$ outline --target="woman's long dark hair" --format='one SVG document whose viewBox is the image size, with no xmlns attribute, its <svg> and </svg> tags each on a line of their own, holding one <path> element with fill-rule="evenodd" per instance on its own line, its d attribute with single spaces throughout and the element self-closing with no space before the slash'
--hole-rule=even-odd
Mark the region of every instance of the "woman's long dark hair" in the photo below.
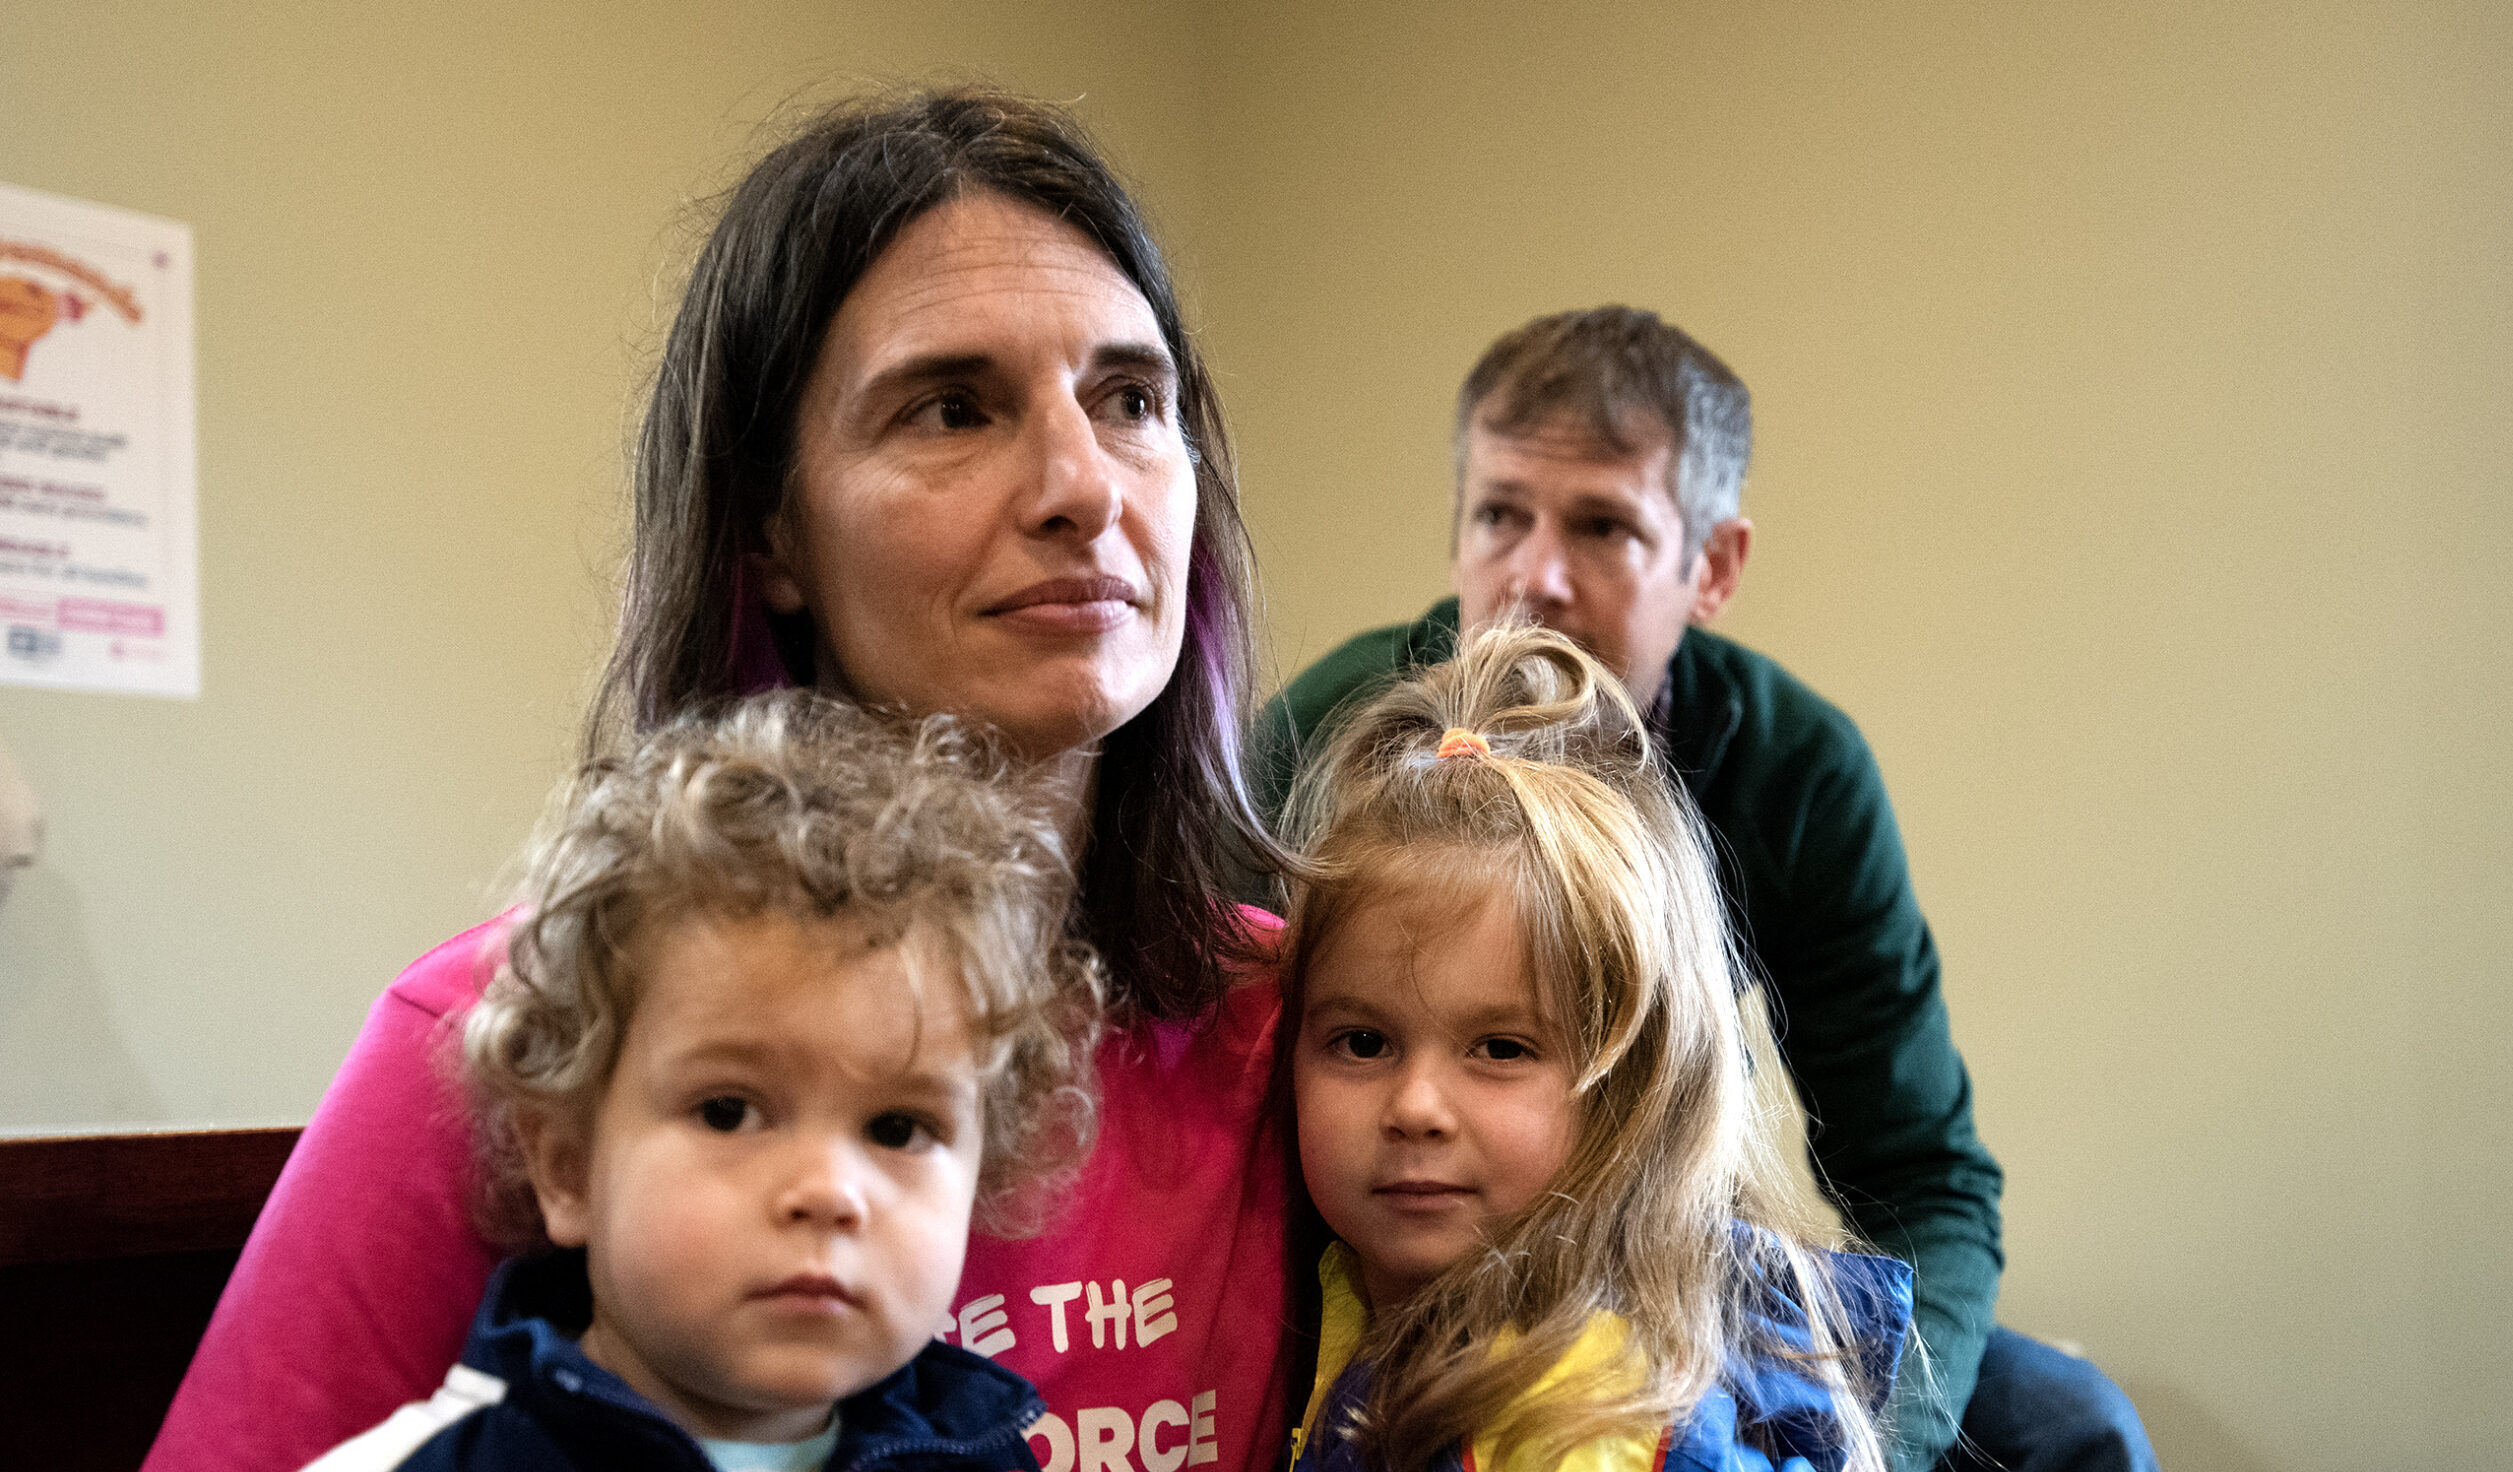
<svg viewBox="0 0 2513 1472">
<path fill-rule="evenodd" d="M 1281 857 L 1250 802 L 1240 763 L 1241 722 L 1253 677 L 1253 568 L 1225 425 L 1213 382 L 1186 330 L 1165 263 L 1132 199 L 1074 119 L 1050 105 L 989 89 L 952 89 L 875 97 L 830 108 L 762 160 L 736 188 L 694 268 L 662 356 L 636 454 L 634 531 L 619 634 L 586 735 L 590 754 L 627 729 L 649 730 L 695 704 L 780 683 L 811 684 L 815 643 L 807 614 L 772 615 L 747 570 L 784 505 L 796 457 L 796 410 L 830 323 L 848 292 L 911 220 L 966 193 L 990 192 L 1037 207 L 1088 235 L 1146 298 L 1178 370 L 1180 423 L 1195 466 L 1197 505 L 1188 570 L 1186 626 L 1178 668 L 1152 705 L 1104 741 L 1088 850 L 1081 860 L 1077 928 L 1107 959 L 1117 1006 L 1157 1017 L 1190 1017 L 1214 1005 L 1256 943 L 1231 898 L 1233 863 L 1275 867 Z"/>
</svg>

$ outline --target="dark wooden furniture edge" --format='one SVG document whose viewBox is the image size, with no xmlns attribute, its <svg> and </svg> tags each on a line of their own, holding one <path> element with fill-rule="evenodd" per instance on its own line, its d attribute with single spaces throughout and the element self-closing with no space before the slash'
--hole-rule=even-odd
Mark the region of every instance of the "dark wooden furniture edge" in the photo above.
<svg viewBox="0 0 2513 1472">
<path fill-rule="evenodd" d="M 237 1248 L 243 1243 L 301 1131 L 294 1128 L 0 1139 L 0 1266 L 76 1262 Z"/>
</svg>

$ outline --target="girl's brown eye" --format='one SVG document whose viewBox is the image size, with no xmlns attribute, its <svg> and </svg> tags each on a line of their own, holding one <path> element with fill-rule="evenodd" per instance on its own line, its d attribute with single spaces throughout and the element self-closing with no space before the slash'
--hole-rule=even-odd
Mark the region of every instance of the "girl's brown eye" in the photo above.
<svg viewBox="0 0 2513 1472">
<path fill-rule="evenodd" d="M 1384 1055 L 1388 1047 L 1387 1039 L 1382 1035 L 1372 1031 L 1356 1029 L 1342 1034 L 1337 1042 L 1349 1055 L 1359 1059 L 1374 1059 Z"/>
<path fill-rule="evenodd" d="M 747 1101 L 734 1096 L 718 1096 L 703 1101 L 698 1107 L 698 1114 L 702 1123 L 711 1130 L 728 1133 L 738 1131 L 748 1119 L 751 1108 Z"/>
</svg>

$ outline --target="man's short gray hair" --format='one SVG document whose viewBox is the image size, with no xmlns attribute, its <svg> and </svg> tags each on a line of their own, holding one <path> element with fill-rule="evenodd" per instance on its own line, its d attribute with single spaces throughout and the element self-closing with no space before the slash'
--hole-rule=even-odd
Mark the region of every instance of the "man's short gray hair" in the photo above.
<svg viewBox="0 0 2513 1472">
<path fill-rule="evenodd" d="M 1646 416 L 1663 424 L 1674 440 L 1669 489 L 1682 521 L 1686 571 L 1713 527 L 1738 515 L 1751 442 L 1750 394 L 1728 366 L 1686 333 L 1647 310 L 1611 305 L 1541 317 L 1501 337 L 1482 355 L 1459 392 L 1454 441 L 1461 484 L 1468 433 L 1475 423 L 1503 436 L 1526 433 L 1567 415 L 1615 456 L 1637 450 L 1633 416 Z"/>
</svg>

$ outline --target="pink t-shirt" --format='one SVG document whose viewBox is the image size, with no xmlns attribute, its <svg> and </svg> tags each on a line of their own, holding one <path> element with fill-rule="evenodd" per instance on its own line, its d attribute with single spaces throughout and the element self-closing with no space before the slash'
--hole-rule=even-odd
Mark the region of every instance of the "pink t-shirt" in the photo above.
<svg viewBox="0 0 2513 1472">
<path fill-rule="evenodd" d="M 1257 1472 L 1277 1459 L 1289 1407 L 1278 1363 L 1284 1283 L 1284 1153 L 1265 1112 L 1279 991 L 1270 975 L 1237 987 L 1210 1026 L 1152 1023 L 1111 1036 L 1100 1050 L 1101 1139 L 1066 1203 L 1037 1238 L 972 1241 L 949 1337 L 1031 1379 L 1051 1408 L 1031 1437 L 1045 1472 Z M 257 1221 L 143 1472 L 288 1472 L 434 1389 L 457 1357 L 496 1255 L 471 1225 L 474 1172 L 468 1121 L 447 1065 L 447 1022 L 468 1008 L 495 967 L 496 921 L 422 956 L 379 1000 Z"/>
</svg>

